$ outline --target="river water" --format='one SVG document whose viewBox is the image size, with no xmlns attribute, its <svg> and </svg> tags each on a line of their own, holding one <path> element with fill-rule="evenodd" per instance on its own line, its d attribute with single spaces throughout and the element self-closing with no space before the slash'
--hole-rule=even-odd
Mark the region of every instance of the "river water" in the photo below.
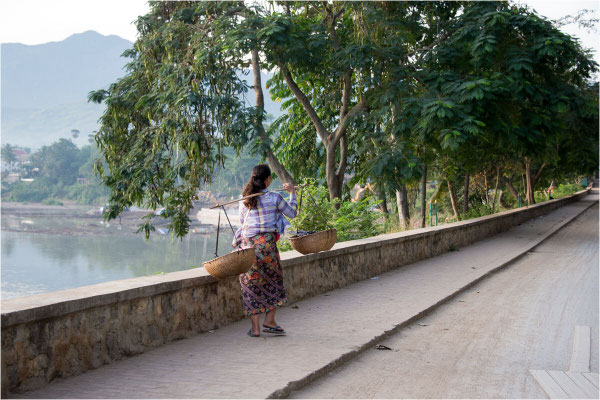
<svg viewBox="0 0 600 400">
<path fill-rule="evenodd" d="M 150 240 L 146 243 L 143 234 L 136 234 L 134 228 L 114 224 L 106 226 L 101 219 L 79 218 L 21 217 L 7 218 L 3 214 L 1 238 L 1 298 L 6 299 L 100 283 L 110 281 L 177 271 L 200 267 L 204 261 L 214 258 L 216 239 L 216 228 L 202 229 L 203 233 L 190 233 L 181 240 L 173 238 L 169 235 L 152 234 Z M 227 227 L 222 227 L 219 238 L 219 256 L 228 253 L 231 249 L 232 231 Z M 39 227 L 51 226 L 60 228 L 57 232 L 40 233 Z"/>
</svg>

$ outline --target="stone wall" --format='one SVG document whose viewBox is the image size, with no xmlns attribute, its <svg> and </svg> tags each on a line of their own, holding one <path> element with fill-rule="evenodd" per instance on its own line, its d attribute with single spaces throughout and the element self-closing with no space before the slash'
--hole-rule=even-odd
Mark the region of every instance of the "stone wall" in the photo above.
<svg viewBox="0 0 600 400">
<path fill-rule="evenodd" d="M 244 318 L 237 277 L 217 281 L 200 268 L 157 276 L 137 278 L 1 301 L 2 373 L 2 396 L 6 397 L 9 392 L 20 392 L 37 388 L 56 378 L 75 375 L 111 362 L 143 352 L 147 349 L 213 329 Z M 454 247 L 461 247 L 506 230 L 527 220 L 544 214 L 586 195 L 589 189 L 572 196 L 497 214 L 440 226 L 384 235 L 336 244 L 332 250 L 304 256 L 296 252 L 282 253 L 285 282 L 290 303 L 356 282 L 411 263 L 443 253 Z"/>
</svg>

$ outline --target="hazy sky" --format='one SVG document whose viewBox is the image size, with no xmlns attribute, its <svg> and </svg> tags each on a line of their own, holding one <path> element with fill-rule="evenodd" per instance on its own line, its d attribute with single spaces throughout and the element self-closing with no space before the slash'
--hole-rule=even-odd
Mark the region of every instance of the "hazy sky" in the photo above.
<svg viewBox="0 0 600 400">
<path fill-rule="evenodd" d="M 149 8 L 146 0 L 29 0 L 25 1 L 13 0 L 0 0 L 0 42 L 17 42 L 27 44 L 37 44 L 62 40 L 75 33 L 93 30 L 105 35 L 117 35 L 133 42 L 136 37 L 136 30 L 133 22 L 138 16 L 146 13 Z M 600 0 L 519 0 L 529 5 L 548 18 L 555 19 L 565 15 L 573 14 L 582 9 L 594 9 L 597 16 L 600 12 Z M 564 31 L 579 38 L 584 47 L 596 49 L 595 59 L 600 63 L 600 33 L 589 33 L 574 25 L 562 27 Z"/>
</svg>

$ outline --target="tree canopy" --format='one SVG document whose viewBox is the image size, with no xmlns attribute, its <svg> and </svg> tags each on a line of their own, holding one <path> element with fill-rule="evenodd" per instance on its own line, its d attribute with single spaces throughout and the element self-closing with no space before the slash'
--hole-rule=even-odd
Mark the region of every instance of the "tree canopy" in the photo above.
<svg viewBox="0 0 600 400">
<path fill-rule="evenodd" d="M 241 2 L 151 2 L 151 11 L 137 20 L 138 40 L 124 55 L 130 58 L 125 76 L 106 89 L 90 93 L 90 100 L 106 104 L 96 139 L 106 161 L 106 171 L 99 162 L 96 168 L 111 191 L 110 219 L 132 204 L 166 208 L 172 231 L 179 237 L 187 233 L 192 198 L 200 185 L 210 181 L 216 166 L 223 165 L 224 148 L 249 148 L 269 162 L 276 174 L 286 182 L 313 177 L 325 181 L 331 199 L 343 197 L 349 191 L 348 183 L 374 181 L 382 194 L 396 191 L 400 204 L 406 199 L 406 187 L 433 174 L 444 180 L 458 219 L 456 186 L 464 175 L 467 199 L 470 174 L 483 174 L 487 187 L 488 177 L 513 188 L 513 176 L 522 174 L 528 183 L 521 189 L 531 204 L 537 180 L 566 173 L 588 173 L 598 167 L 598 85 L 591 80 L 598 66 L 575 39 L 560 31 L 558 25 L 521 6 L 506 2 L 276 2 L 263 6 Z M 260 70 L 275 71 L 268 84 L 270 96 L 281 102 L 286 114 L 266 126 Z M 152 213 L 143 227 L 147 235 L 152 230 Z M 253 85 L 246 84 L 243 75 L 252 73 Z M 248 98 L 253 88 L 255 101 Z"/>
</svg>

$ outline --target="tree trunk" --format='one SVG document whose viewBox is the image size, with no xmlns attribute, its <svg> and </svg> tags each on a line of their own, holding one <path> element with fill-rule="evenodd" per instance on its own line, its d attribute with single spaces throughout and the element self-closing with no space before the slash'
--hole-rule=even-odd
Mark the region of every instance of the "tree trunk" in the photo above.
<svg viewBox="0 0 600 400">
<path fill-rule="evenodd" d="M 454 214 L 455 219 L 458 221 L 460 220 L 460 214 L 458 208 L 458 203 L 457 201 L 455 192 L 450 180 L 451 179 L 447 179 L 447 183 L 452 206 Z"/>
<path fill-rule="evenodd" d="M 499 181 L 500 175 L 500 171 L 501 169 L 498 165 L 497 169 L 496 184 L 495 182 L 494 195 L 492 205 L 492 213 L 496 212 L 495 211 L 496 202 L 498 190 Z"/>
<path fill-rule="evenodd" d="M 515 201 L 518 201 L 518 193 L 514 186 L 512 182 L 512 177 L 510 178 L 505 178 L 504 182 L 506 186 L 511 193 L 512 196 L 514 197 Z"/>
<path fill-rule="evenodd" d="M 463 203 L 463 213 L 467 214 L 469 207 L 469 201 L 468 203 L 469 197 L 469 190 L 470 178 L 469 173 L 467 170 L 465 173 L 464 185 L 463 198 L 464 196 Z"/>
<path fill-rule="evenodd" d="M 342 103 L 340 108 L 339 121 L 337 128 L 333 131 L 329 131 L 323 123 L 307 97 L 295 82 L 290 71 L 285 63 L 279 62 L 278 64 L 281 73 L 287 85 L 298 101 L 303 107 L 313 124 L 320 139 L 325 147 L 326 153 L 326 179 L 331 200 L 342 197 L 343 180 L 347 165 L 348 144 L 346 134 L 347 128 L 355 116 L 367 109 L 365 97 L 361 97 L 358 103 L 351 108 L 350 107 L 352 96 L 352 70 L 348 69 L 343 75 Z M 334 22 L 330 22 L 331 35 L 335 35 Z M 336 152 L 339 147 L 339 163 L 336 169 Z M 339 202 L 335 207 L 339 209 Z"/>
<path fill-rule="evenodd" d="M 343 174 L 340 180 L 340 176 L 336 172 L 335 158 L 336 152 L 336 145 L 327 145 L 326 148 L 326 180 L 331 201 L 336 198 L 341 200 L 342 196 L 342 184 Z M 335 206 L 339 207 L 339 203 Z"/>
<path fill-rule="evenodd" d="M 377 185 L 377 196 L 380 201 L 381 199 L 380 208 L 380 209 L 387 219 L 389 215 L 389 211 L 387 205 L 387 199 L 385 193 L 385 191 L 383 185 Z"/>
<path fill-rule="evenodd" d="M 531 173 L 531 162 L 529 158 L 525 156 L 525 167 L 526 189 L 526 198 L 528 205 L 532 205 L 535 204 L 535 201 L 533 189 L 533 179 Z"/>
<path fill-rule="evenodd" d="M 427 212 L 426 207 L 426 194 L 427 172 L 427 164 L 424 164 L 423 169 L 423 174 L 421 184 L 421 194 L 422 192 L 421 201 L 421 228 L 424 228 L 426 225 L 426 216 Z"/>
<path fill-rule="evenodd" d="M 258 50 L 254 49 L 251 52 L 251 56 L 253 68 L 254 82 L 254 87 L 256 98 L 256 106 L 259 111 L 264 110 L 264 98 L 261 80 L 261 70 L 259 61 Z M 280 163 L 270 147 L 269 146 L 266 150 L 264 155 L 271 169 L 283 182 L 292 184 L 293 185 L 298 185 L 292 177 L 281 163 Z M 259 117 L 259 119 L 255 121 L 258 127 L 259 134 L 264 141 L 268 140 L 267 134 L 262 123 L 262 117 Z"/>
<path fill-rule="evenodd" d="M 532 180 L 532 189 L 536 187 L 535 186 L 541 175 L 546 165 L 546 163 L 543 163 L 538 170 L 534 176 Z"/>
<path fill-rule="evenodd" d="M 484 177 L 485 193 L 485 199 L 486 205 L 489 205 L 489 195 L 488 193 L 489 189 L 487 177 L 487 171 L 484 171 L 483 173 Z"/>
<path fill-rule="evenodd" d="M 442 182 L 437 181 L 436 184 L 436 186 L 434 192 L 430 197 L 428 200 L 428 203 L 432 203 L 437 200 L 435 199 L 437 198 L 442 185 Z"/>
<path fill-rule="evenodd" d="M 410 227 L 410 218 L 406 188 L 404 184 L 402 184 L 399 190 L 396 190 L 396 195 L 398 210 L 399 220 L 400 224 L 404 226 L 404 228 L 409 229 Z"/>
<path fill-rule="evenodd" d="M 500 188 L 499 195 L 499 200 L 498 200 L 501 206 L 507 209 L 511 208 L 510 207 L 506 202 L 504 199 L 504 191 L 501 189 Z"/>
</svg>

